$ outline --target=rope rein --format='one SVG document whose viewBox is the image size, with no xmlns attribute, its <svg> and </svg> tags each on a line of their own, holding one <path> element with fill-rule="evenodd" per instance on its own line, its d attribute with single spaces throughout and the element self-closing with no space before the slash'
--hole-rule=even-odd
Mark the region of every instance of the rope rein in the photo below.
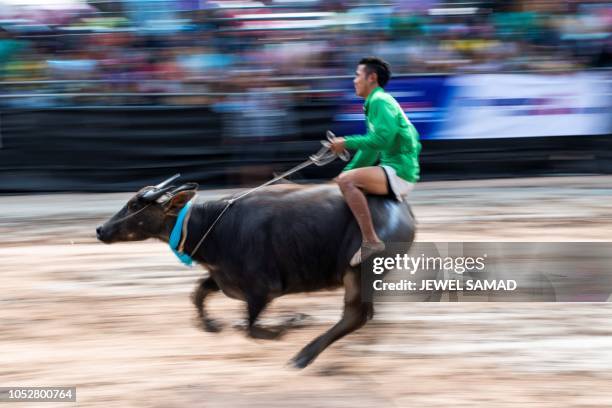
<svg viewBox="0 0 612 408">
<path fill-rule="evenodd" d="M 142 208 L 133 213 L 127 215 L 117 220 L 113 221 L 113 224 L 124 220 L 132 217 L 138 214 L 154 203 L 149 203 Z"/>
<path fill-rule="evenodd" d="M 216 223 L 220 220 L 222 216 L 226 211 L 233 203 L 234 202 L 230 200 L 228 203 L 208 229 L 201 239 L 200 240 L 193 251 L 191 252 L 190 256 L 193 256 L 197 252 L 201 245 L 212 230 Z"/>
</svg>

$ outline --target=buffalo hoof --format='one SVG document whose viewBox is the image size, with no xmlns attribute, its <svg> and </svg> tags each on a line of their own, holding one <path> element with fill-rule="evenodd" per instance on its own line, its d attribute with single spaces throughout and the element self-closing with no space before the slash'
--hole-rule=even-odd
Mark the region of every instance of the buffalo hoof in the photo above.
<svg viewBox="0 0 612 408">
<path fill-rule="evenodd" d="M 290 364 L 295 368 L 299 369 L 303 369 L 311 363 L 313 359 L 311 357 L 307 356 L 297 356 L 290 360 Z"/>
<path fill-rule="evenodd" d="M 206 318 L 201 320 L 201 325 L 203 330 L 207 332 L 216 333 L 220 332 L 222 330 L 223 326 L 220 322 L 214 319 L 208 318 Z"/>
<path fill-rule="evenodd" d="M 302 369 L 312 363 L 316 357 L 316 355 L 313 350 L 311 350 L 309 346 L 304 347 L 297 355 L 290 360 L 290 364 L 294 367 L 298 369 Z"/>
<path fill-rule="evenodd" d="M 253 326 L 248 329 L 248 333 L 249 337 L 257 339 L 270 340 L 277 340 L 281 338 L 285 333 L 281 330 L 273 330 L 264 328 L 257 326 Z"/>
</svg>

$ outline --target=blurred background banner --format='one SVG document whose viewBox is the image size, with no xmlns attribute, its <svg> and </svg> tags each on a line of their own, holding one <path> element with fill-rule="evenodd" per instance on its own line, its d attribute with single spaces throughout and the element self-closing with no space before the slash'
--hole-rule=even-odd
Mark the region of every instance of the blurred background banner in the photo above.
<svg viewBox="0 0 612 408">
<path fill-rule="evenodd" d="M 422 139 L 471 139 L 560 136 L 603 135 L 612 133 L 612 75 L 608 72 L 580 72 L 569 74 L 497 74 L 409 77 L 394 78 L 387 89 L 398 101 L 411 120 L 420 131 Z M 364 133 L 363 100 L 351 95 L 351 89 L 346 89 L 346 101 L 336 119 L 344 133 Z"/>
<path fill-rule="evenodd" d="M 435 138 L 453 138 L 466 139 L 519 137 L 603 135 L 612 133 L 612 77 L 609 73 L 587 72 L 570 74 L 548 75 L 523 74 L 458 76 L 449 80 L 449 106 L 446 120 L 439 129 L 429 137 Z"/>
</svg>

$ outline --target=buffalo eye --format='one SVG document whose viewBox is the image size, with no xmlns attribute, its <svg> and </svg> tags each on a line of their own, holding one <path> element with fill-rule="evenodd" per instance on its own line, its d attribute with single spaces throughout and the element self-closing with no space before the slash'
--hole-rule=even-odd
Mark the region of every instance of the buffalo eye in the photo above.
<svg viewBox="0 0 612 408">
<path fill-rule="evenodd" d="M 137 202 L 133 201 L 128 203 L 128 209 L 131 211 L 135 211 L 137 210 L 139 206 Z"/>
</svg>

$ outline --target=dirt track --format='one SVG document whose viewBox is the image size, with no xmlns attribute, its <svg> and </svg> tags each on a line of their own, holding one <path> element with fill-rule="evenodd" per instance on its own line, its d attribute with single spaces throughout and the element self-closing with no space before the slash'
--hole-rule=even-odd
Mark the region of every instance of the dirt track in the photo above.
<svg viewBox="0 0 612 408">
<path fill-rule="evenodd" d="M 244 317 L 243 304 L 218 295 L 209 302 L 211 314 L 226 323 L 222 333 L 204 333 L 194 326 L 194 311 L 187 296 L 203 270 L 183 268 L 164 244 L 151 242 L 107 246 L 94 241 L 94 227 L 121 206 L 130 194 L 79 195 L 0 196 L 0 275 L 2 279 L 0 318 L 0 386 L 77 386 L 78 406 L 163 407 L 314 407 L 327 406 L 350 407 L 513 407 L 612 407 L 612 308 L 609 304 L 407 303 L 379 305 L 374 322 L 330 347 L 308 368 L 299 372 L 285 364 L 307 342 L 328 328 L 340 316 L 342 292 L 292 296 L 277 300 L 264 315 L 262 323 L 274 323 L 299 311 L 311 317 L 278 341 L 254 341 L 232 326 Z M 608 241 L 612 230 L 612 177 L 582 178 L 574 177 L 491 181 L 422 183 L 411 199 L 419 222 L 418 241 L 496 240 L 505 241 Z M 43 403 L 38 406 L 75 406 Z"/>
</svg>

